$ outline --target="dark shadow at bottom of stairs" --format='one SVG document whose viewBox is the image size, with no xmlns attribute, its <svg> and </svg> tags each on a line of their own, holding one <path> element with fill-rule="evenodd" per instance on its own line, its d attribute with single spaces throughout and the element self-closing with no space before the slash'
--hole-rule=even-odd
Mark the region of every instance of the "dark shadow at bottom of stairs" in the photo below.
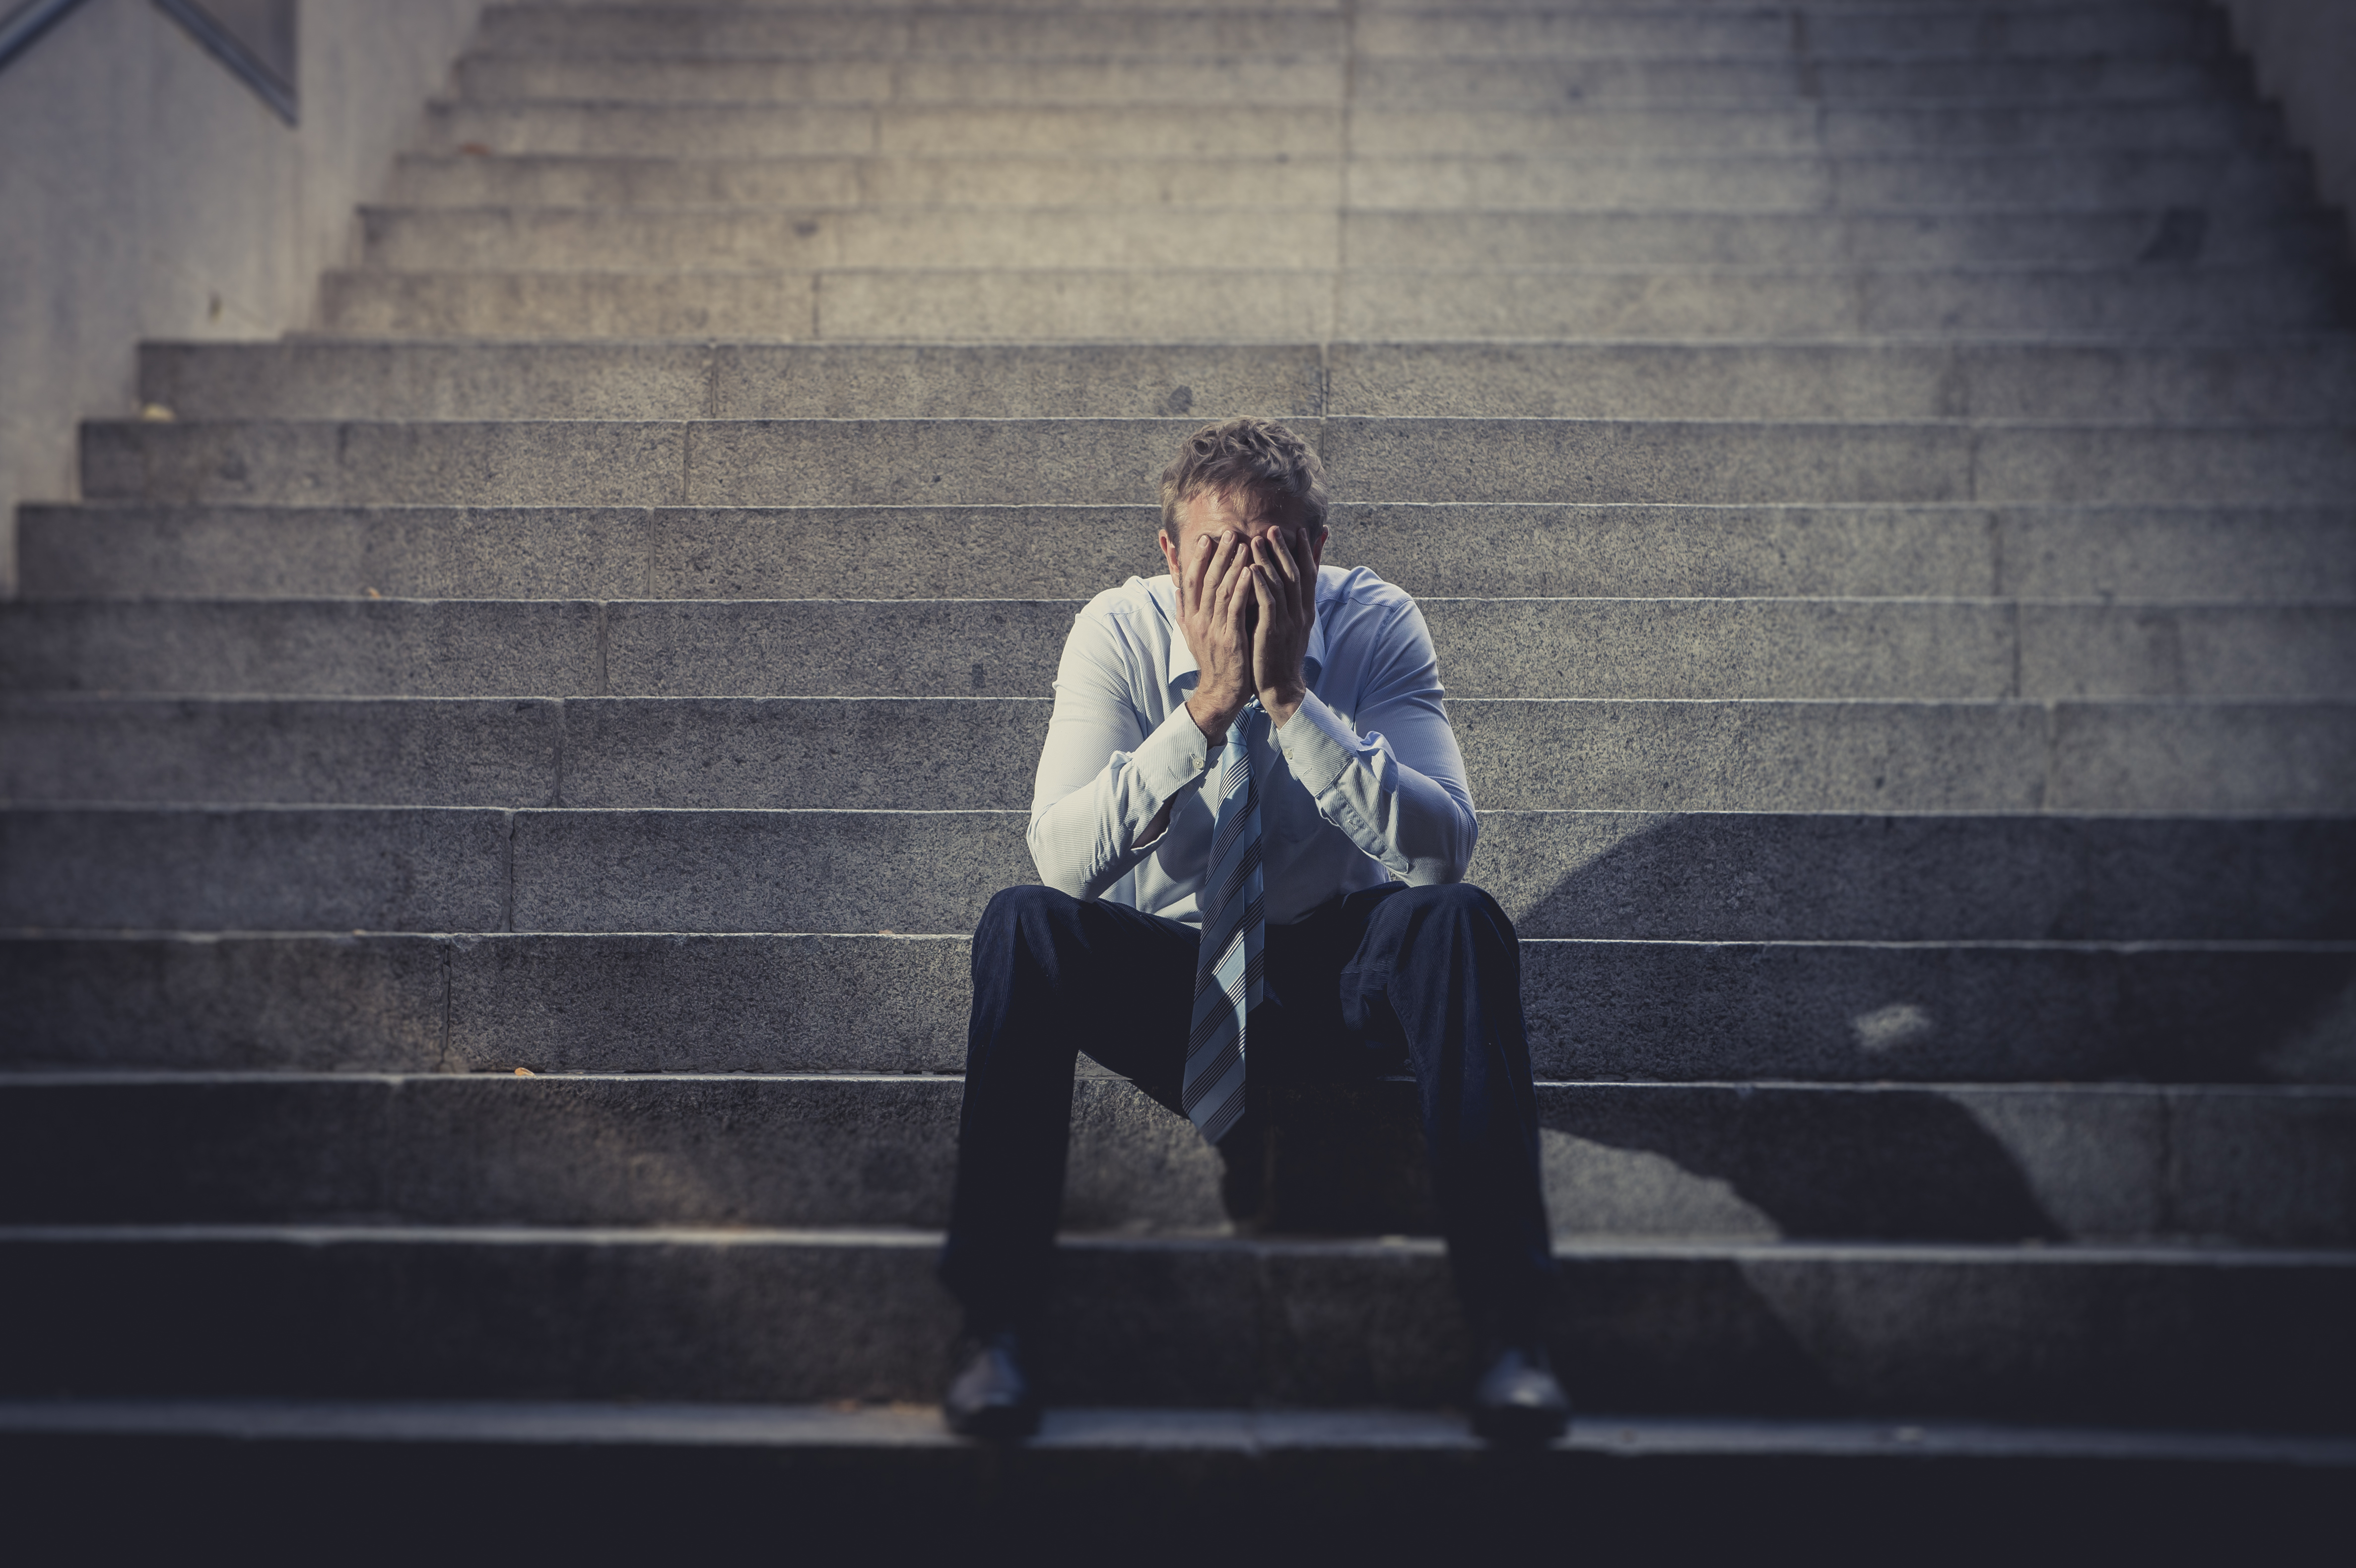
<svg viewBox="0 0 2356 1568">
<path fill-rule="evenodd" d="M 0 1439 L 0 1471 L 9 1477 L 11 1535 L 32 1561 L 97 1560 L 112 1552 L 210 1541 L 243 1561 L 553 1560 L 555 1554 L 711 1554 L 807 1562 L 945 1560 L 1226 1563 L 1439 1561 L 1469 1549 L 1511 1552 L 1516 1561 L 1700 1561 L 1695 1554 L 1772 1546 L 1819 1561 L 1862 1562 L 2310 1560 L 2339 1520 L 2349 1473 L 2340 1466 L 2150 1459 L 1833 1455 L 1615 1454 L 1562 1448 L 1526 1455 L 1373 1445 L 1249 1452 L 1214 1448 L 985 1450 L 963 1445 L 782 1448 L 724 1445 L 302 1441 L 56 1434 Z"/>
</svg>

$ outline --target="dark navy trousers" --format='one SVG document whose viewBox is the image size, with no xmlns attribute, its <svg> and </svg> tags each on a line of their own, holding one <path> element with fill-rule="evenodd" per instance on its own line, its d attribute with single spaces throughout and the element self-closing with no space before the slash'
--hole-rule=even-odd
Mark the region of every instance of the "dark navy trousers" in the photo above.
<svg viewBox="0 0 2356 1568">
<path fill-rule="evenodd" d="M 1472 1322 L 1515 1339 L 1533 1338 L 1554 1267 L 1540 1183 L 1537 1114 L 1520 997 L 1517 942 L 1510 922 L 1486 892 L 1464 883 L 1416 888 L 1394 883 L 1333 898 L 1297 924 L 1267 926 L 1264 1002 L 1251 1016 L 1247 1071 L 1253 1103 L 1270 1086 L 1370 1078 L 1404 1070 L 1414 1074 L 1437 1202 L 1459 1291 Z M 1086 901 L 1040 885 L 997 893 L 978 926 L 973 947 L 973 993 L 955 1199 L 939 1274 L 978 1332 L 1019 1325 L 1033 1316 L 1046 1287 L 1063 1190 L 1076 1061 L 1081 1051 L 1173 1106 L 1181 1076 L 1197 956 L 1195 928 L 1108 901 Z M 1257 1111 L 1228 1139 L 1257 1137 Z"/>
</svg>

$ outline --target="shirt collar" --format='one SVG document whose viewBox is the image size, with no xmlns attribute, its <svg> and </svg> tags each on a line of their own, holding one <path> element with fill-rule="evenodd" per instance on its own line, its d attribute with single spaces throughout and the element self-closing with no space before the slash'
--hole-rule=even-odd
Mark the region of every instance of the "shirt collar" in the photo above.
<svg viewBox="0 0 2356 1568">
<path fill-rule="evenodd" d="M 1166 656 L 1165 688 L 1183 688 L 1190 691 L 1199 677 L 1199 665 L 1177 624 L 1173 580 L 1166 573 L 1151 581 L 1147 586 L 1156 606 L 1170 622 L 1171 631 Z M 1319 612 L 1303 660 L 1304 681 L 1313 689 L 1321 678 L 1326 654 L 1327 608 L 1323 592 L 1323 571 L 1320 568 Z"/>
</svg>

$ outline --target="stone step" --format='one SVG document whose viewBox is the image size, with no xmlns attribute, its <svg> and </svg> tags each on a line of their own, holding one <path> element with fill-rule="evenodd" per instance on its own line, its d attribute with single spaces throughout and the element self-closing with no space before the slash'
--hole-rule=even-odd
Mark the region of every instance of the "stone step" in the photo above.
<svg viewBox="0 0 2356 1568">
<path fill-rule="evenodd" d="M 2286 1562 L 2332 1534 L 2356 1461 L 2356 1445 L 2341 1437 L 1901 1421 L 1577 1414 L 1567 1439 L 1527 1456 L 1485 1456 L 1452 1412 L 1051 1408 L 1036 1441 L 1007 1451 L 950 1438 L 929 1405 L 262 1400 L 25 1400 L 0 1403 L 0 1458 L 20 1480 L 19 1532 L 161 1556 L 193 1531 L 220 1531 L 288 1555 L 368 1516 L 372 1545 L 426 1557 L 460 1537 L 488 1553 L 728 1551 L 773 1540 L 779 1513 L 790 1514 L 797 1541 L 827 1557 L 950 1558 L 982 1540 L 1035 1561 L 1077 1561 L 1122 1538 L 1124 1562 L 1155 1565 L 1199 1562 L 1200 1541 L 1182 1522 L 1217 1517 L 1224 1531 L 1283 1561 L 1340 1552 L 1363 1562 L 1528 1542 L 1560 1528 L 1560 1498 L 1580 1498 L 1580 1541 L 1601 1553 L 1692 1560 L 1739 1552 L 1766 1535 L 1834 1559 L 1940 1519 L 1943 1548 L 1993 1558 L 2027 1531 L 2076 1557 L 2110 1550 L 2149 1561 L 2214 1545 Z M 534 1497 L 530 1510 L 481 1509 L 483 1494 Z M 1140 1532 L 1141 1520 L 1172 1520 L 1168 1531 Z"/>
<path fill-rule="evenodd" d="M 1368 1559 L 1544 1539 L 1564 1495 L 1581 1496 L 1580 1539 L 1605 1552 L 1723 1553 L 1766 1532 L 1828 1554 L 1899 1533 L 1926 1516 L 1950 1520 L 1941 1539 L 1958 1552 L 1995 1551 L 2032 1523 L 2045 1539 L 2158 1557 L 2193 1542 L 2239 1542 L 2273 1556 L 2329 1535 L 2351 1462 L 2345 1440 L 1996 1425 L 1625 1416 L 1575 1418 L 1569 1440 L 1503 1464 L 1473 1449 L 1456 1414 L 1084 1408 L 1049 1411 L 1040 1439 L 1007 1455 L 948 1438 L 930 1408 L 238 1401 L 23 1403 L 0 1407 L 0 1441 L 26 1485 L 27 1533 L 70 1529 L 100 1550 L 155 1551 L 190 1529 L 238 1527 L 258 1542 L 316 1541 L 394 1485 L 413 1500 L 372 1528 L 371 1539 L 423 1555 L 461 1530 L 490 1550 L 605 1551 L 764 1541 L 780 1508 L 791 1509 L 797 1535 L 820 1552 L 949 1555 L 982 1537 L 1032 1555 L 1082 1557 L 1146 1519 L 1218 1519 L 1230 1533 L 1290 1557 L 1333 1550 Z M 543 1520 L 474 1513 L 470 1488 L 551 1499 Z M 1139 1564 L 1183 1563 L 1198 1547 L 1177 1525 L 1125 1551 Z M 154 1512 L 104 1507 L 125 1486 L 156 1500 Z M 1719 1507 L 1683 1507 L 1703 1489 Z"/>
<path fill-rule="evenodd" d="M 0 934 L 0 990 L 13 1026 L 0 1040 L 8 1068 L 534 1072 L 959 1072 L 965 1061 L 970 947 L 965 937 L 631 934 L 418 935 Z M 1554 1078 L 2046 1083 L 2111 1078 L 2198 1083 L 2356 1083 L 2347 1006 L 2356 977 L 2356 942 L 1715 943 L 1524 936 L 1524 998 L 1537 1073 Z"/>
<path fill-rule="evenodd" d="M 948 1223 L 963 1081 L 943 1076 L 163 1074 L 0 1074 L 0 1223 L 297 1223 L 940 1227 Z M 1558 1235 L 1983 1241 L 2206 1239 L 2259 1245 L 2344 1246 L 2356 1240 L 2356 1088 L 1541 1083 L 1536 1089 L 1548 1216 Z M 1269 1227 L 1288 1233 L 1438 1233 L 1412 1081 L 1287 1091 L 1276 1096 Z M 1118 1078 L 1083 1077 L 1076 1086 L 1062 1221 L 1068 1230 L 1226 1233 L 1218 1157 L 1183 1117 Z"/>
<path fill-rule="evenodd" d="M 1065 420 L 555 421 L 91 421 L 81 426 L 81 486 L 86 499 L 192 503 L 690 506 L 693 507 L 1135 503 L 1151 496 L 1158 475 L 1196 420 Z M 1355 501 L 1740 503 L 1954 501 L 2341 505 L 2356 485 L 2356 448 L 2343 424 L 2142 425 L 1938 421 L 1725 421 L 1331 418 L 1295 425 L 1319 450 L 1339 496 Z"/>
<path fill-rule="evenodd" d="M 628 102 L 600 99 L 470 98 L 430 103 L 422 151 L 480 163 L 485 155 L 591 155 L 711 158 L 1013 154 L 1132 158 L 1280 159 L 1294 156 L 1333 157 L 1344 150 L 1342 108 L 1233 105 L 1209 115 L 1199 106 L 1065 106 L 1051 102 L 995 105 L 792 102 L 719 103 Z M 1420 155 L 1433 150 L 1410 144 L 1399 150 Z"/>
<path fill-rule="evenodd" d="M 1957 418 L 2240 422 L 2297 421 L 2356 402 L 2356 338 L 2321 334 L 2232 345 L 2036 339 L 2009 342 L 1625 343 L 1349 343 L 1251 346 L 487 343 L 294 339 L 255 344 L 145 343 L 140 353 L 140 400 L 198 419 L 504 419 L 1222 417 L 1247 411 L 1289 420 L 1331 415 L 1869 420 Z"/>
<path fill-rule="evenodd" d="M 1022 210 L 529 205 L 362 208 L 363 261 L 370 269 L 430 272 L 641 271 L 683 266 L 699 272 L 1021 270 L 1086 255 L 1093 265 L 1217 271 L 1198 261 L 1231 256 L 1234 271 L 1255 273 L 1286 270 L 1543 271 L 1666 262 L 1674 269 L 1890 266 L 1915 270 L 1997 262 L 2068 269 L 2293 264 L 2326 275 L 2344 243 L 2337 227 L 2319 216 L 2222 224 L 2189 208 L 1949 214 L 1610 210 L 1597 213 L 1344 212 L 1302 214 L 1269 238 L 1267 213 L 1246 210 L 1063 209 Z M 1445 278 L 1437 286 L 1461 293 L 1462 282 Z"/>
<path fill-rule="evenodd" d="M 518 200 L 519 191 L 496 182 L 509 158 L 628 160 L 615 175 L 666 158 L 688 165 L 749 163 L 745 169 L 676 167 L 686 187 L 668 196 L 650 170 L 630 184 L 593 189 L 589 198 L 613 201 L 639 187 L 659 203 L 706 200 L 794 202 L 840 183 L 826 160 L 872 161 L 862 185 L 905 189 L 924 178 L 905 162 L 1009 155 L 1023 163 L 950 205 L 986 206 L 997 192 L 1028 197 L 1027 165 L 1049 155 L 1095 164 L 1212 159 L 1239 166 L 1302 161 L 1355 206 L 1849 208 L 2104 206 L 2203 202 L 2251 207 L 2312 199 L 2305 156 L 2229 147 L 2181 152 L 2108 145 L 2030 152 L 1949 145 L 1917 150 L 1718 147 L 1607 149 L 1584 143 L 1547 146 L 1584 125 L 1577 113 L 1384 117 L 1324 111 L 1248 110 L 1206 118 L 1199 111 L 1027 108 L 837 109 L 747 105 L 621 105 L 575 100 L 437 106 L 424 150 L 402 160 L 400 187 L 412 201 Z M 1153 171 L 1087 170 L 1098 187 L 1136 190 L 1144 206 Z M 1027 205 L 1073 206 L 1043 191 Z"/>
<path fill-rule="evenodd" d="M 1353 103 L 1348 128 L 1353 153 L 1478 155 L 1512 147 L 1545 154 L 1652 150 L 1837 153 L 1885 156 L 1909 152 L 2138 150 L 2146 154 L 2211 153 L 2279 145 L 2280 128 L 2262 107 L 2229 98 L 2096 103 L 1876 105 L 1821 102 L 1656 106 L 1564 104 L 1512 108 L 1403 109 L 1386 103 Z"/>
<path fill-rule="evenodd" d="M 520 52 L 472 49 L 455 63 L 452 80 L 463 101 L 487 102 L 544 99 L 637 103 L 883 104 L 1115 105 L 1148 111 L 1168 107 L 1335 108 L 1344 101 L 1347 68 L 1339 53 L 1223 55 L 1181 52 L 1145 55 L 1046 53 L 1023 58 L 908 55 L 788 54 L 743 57 L 624 54 L 570 48 Z"/>
<path fill-rule="evenodd" d="M 1711 7 L 1516 10 L 1454 9 L 1442 5 L 1357 16 L 1349 27 L 1348 47 L 1371 58 L 1570 58 L 1672 53 L 1693 57 L 1798 54 L 1813 63 L 1866 56 L 2016 57 L 2092 52 L 2216 55 L 2231 48 L 2230 32 L 2216 15 L 2187 6 L 2077 5 L 1996 11 L 1964 5 L 1933 8 L 1900 4 L 1883 9 L 1812 15 L 1799 8 L 1732 13 Z M 779 17 L 780 30 L 790 37 L 790 24 Z"/>
<path fill-rule="evenodd" d="M 1336 332 L 1344 336 L 1490 338 L 1569 336 L 1815 337 L 1891 334 L 2011 336 L 2038 332 L 2201 336 L 2263 335 L 2333 327 L 2348 318 L 2348 287 L 2337 277 L 2290 268 L 2063 267 L 2031 264 L 1838 269 L 1647 268 L 1419 272 L 1408 270 L 1344 273 L 1337 286 Z M 875 292 L 921 296 L 926 285 L 881 279 Z M 822 301 L 818 331 L 831 330 Z M 1004 310 L 993 290 L 985 308 Z"/>
<path fill-rule="evenodd" d="M 1834 153 L 1883 156 L 1905 153 L 2059 149 L 2213 154 L 2279 147 L 2279 123 L 2264 106 L 2226 98 L 2096 103 L 1879 106 L 1799 101 L 1662 106 L 1632 105 L 1414 108 L 1353 101 L 1345 124 L 1351 152 L 1399 155 L 1493 155 L 1504 147 L 1549 154 L 1637 151 Z M 439 129 L 454 110 L 511 114 L 529 105 L 552 105 L 577 113 L 590 107 L 623 124 L 709 126 L 713 135 L 763 137 L 770 127 L 830 125 L 834 115 L 870 116 L 874 126 L 935 127 L 953 123 L 1057 136 L 1056 147 L 1074 144 L 1053 125 L 1086 123 L 1119 138 L 1151 126 L 1155 139 L 1127 151 L 1167 151 L 1174 138 L 1223 135 L 1201 108 L 1227 99 L 1256 61 L 1226 61 L 1227 71 L 1206 75 L 1182 59 L 1125 75 L 1108 60 L 1060 91 L 1044 83 L 1002 103 L 970 97 L 951 80 L 924 97 L 924 82 L 898 81 L 862 97 L 846 93 L 861 74 L 812 63 L 806 90 L 739 101 L 634 96 L 626 66 L 599 75 L 592 62 L 519 59 L 459 62 L 463 96 L 429 104 L 429 137 L 453 153 L 465 140 Z M 1262 103 L 1229 103 L 1218 118 L 1289 134 L 1340 115 L 1337 106 L 1298 107 L 1312 80 L 1304 69 Z M 404 199 L 422 199 L 408 184 L 417 171 L 441 171 L 442 160 L 409 156 L 397 166 L 395 188 Z M 1175 75 L 1191 92 L 1181 103 L 1152 101 Z M 819 150 L 806 142 L 764 144 L 747 144 L 795 155 Z M 460 167 L 485 168 L 480 153 L 447 160 Z M 1105 102 L 1108 79 L 1120 79 L 1130 90 Z M 856 150 L 889 145 L 879 130 Z M 1263 152 L 1266 142 L 1249 142 L 1234 151 Z"/>
<path fill-rule="evenodd" d="M 1130 575 L 1161 575 L 1155 507 L 680 508 L 118 506 L 26 506 L 19 513 L 20 592 L 28 598 L 387 597 L 400 599 L 912 599 L 1047 593 L 1081 600 Z M 1912 597 L 2320 604 L 2356 600 L 2356 513 L 2335 507 L 1910 505 L 1719 507 L 1440 503 L 1336 506 L 1328 555 L 1418 592 L 1552 597 Z M 1552 395 L 1544 369 L 1501 350 L 1494 389 L 1501 398 Z M 1411 354 L 1368 368 L 1369 396 L 1410 393 L 1407 379 L 1425 361 Z M 2133 360 L 2089 371 L 2131 373 Z"/>
<path fill-rule="evenodd" d="M 1050 702 L 1038 699 L 86 699 L 5 697 L 0 708 L 0 797 L 18 804 L 97 802 L 719 808 L 926 809 L 948 799 L 975 809 L 1027 809 Z M 1451 706 L 1474 799 L 1489 809 L 2335 812 L 2356 786 L 2356 706 L 2344 701 L 2265 704 L 1458 700 Z M 879 770 L 873 759 L 919 751 L 932 763 Z"/>
<path fill-rule="evenodd" d="M 969 933 L 995 890 L 1034 880 L 1021 811 L 706 811 L 386 807 L 92 805 L 0 810 L 0 927 L 66 930 Z M 1493 893 L 1523 935 L 1697 941 L 2342 941 L 2356 936 L 2356 887 L 2346 875 L 2356 828 L 2347 818 L 2052 815 L 1884 815 L 1488 810 L 1469 877 Z"/>
<path fill-rule="evenodd" d="M 931 1269 L 938 1235 L 922 1231 L 190 1227 L 7 1227 L 0 1243 L 10 1274 L 44 1283 L 0 1301 L 0 1388 L 16 1396 L 167 1395 L 934 1400 L 956 1321 Z M 1738 1408 L 1759 1414 L 1941 1414 L 2332 1429 L 2356 1393 L 2356 1361 L 2343 1328 L 2356 1308 L 2356 1254 L 2340 1251 L 1804 1243 L 1646 1245 L 1598 1242 L 1558 1248 L 1564 1272 L 1547 1327 L 1556 1363 L 1592 1409 Z M 1427 1406 L 1461 1398 L 1465 1337 L 1437 1242 L 1073 1240 L 1063 1244 L 1036 1374 L 1052 1403 Z"/>
<path fill-rule="evenodd" d="M 1047 698 L 1068 625 L 1082 603 L 1043 600 L 526 601 L 237 600 L 31 600 L 0 605 L 0 691 L 149 696 Z M 1450 693 L 1461 698 L 1886 699 L 2302 699 L 2345 696 L 2356 661 L 2356 604 L 2173 604 L 1856 599 L 1433 599 L 1421 603 Z"/>
<path fill-rule="evenodd" d="M 2226 59 L 2104 51 L 2075 55 L 2014 58 L 1930 55 L 1824 59 L 1784 54 L 1711 59 L 1683 55 L 1577 59 L 1487 58 L 1361 59 L 1350 74 L 1351 100 L 1396 105 L 1651 104 L 1817 101 L 1856 106 L 1951 104 L 1974 107 L 2084 105 L 2233 95 L 2247 90 L 2240 66 Z M 699 78 L 682 71 L 677 90 L 692 90 Z M 671 82 L 649 73 L 648 92 Z"/>
<path fill-rule="evenodd" d="M 1033 10 L 950 7 L 873 9 L 857 6 L 777 11 L 759 6 L 500 5 L 486 5 L 476 36 L 477 47 L 494 51 L 614 51 L 648 59 L 682 56 L 757 54 L 785 49 L 830 54 L 933 53 L 980 57 L 1127 52 L 1212 55 L 1331 53 L 1344 47 L 1345 33 L 1339 13 L 1231 8 Z"/>
<path fill-rule="evenodd" d="M 1808 59 L 1787 53 L 1708 58 L 1677 54 L 1587 58 L 1363 58 L 1347 62 L 1338 51 L 1232 55 L 1066 50 L 1020 57 L 944 53 L 877 54 L 785 49 L 769 55 L 649 53 L 581 47 L 519 52 L 478 48 L 456 62 L 455 80 L 469 101 L 537 98 L 639 102 L 972 103 L 1329 107 L 1369 103 L 1385 112 L 1450 106 L 1618 106 L 1687 109 L 1825 104 L 1837 110 L 1937 107 L 1970 110 L 2059 109 L 2212 101 L 2247 91 L 2239 67 L 2224 59 L 2111 51 L 2045 57 L 1897 56 Z"/>
<path fill-rule="evenodd" d="M 1926 13 L 1910 6 L 1827 16 L 1810 24 L 1772 9 L 1734 13 L 1722 7 L 1459 14 L 1440 9 L 1351 16 L 1333 11 L 1118 7 L 1045 15 L 1027 7 L 823 8 L 701 5 L 596 6 L 500 5 L 487 9 L 477 39 L 490 49 L 734 55 L 787 49 L 866 54 L 942 53 L 1023 57 L 1101 50 L 1251 55 L 1352 52 L 1371 58 L 1612 57 L 1675 52 L 1697 57 L 1804 55 L 1812 59 L 1928 55 L 1999 58 L 2107 50 L 2210 56 L 2230 46 L 2226 30 L 2213 16 L 2190 7 L 2079 6 L 2054 12 L 2029 8 L 1996 16 L 1964 5 Z"/>
<path fill-rule="evenodd" d="M 1119 270 L 515 272 L 337 271 L 322 277 L 322 321 L 330 332 L 357 336 L 651 338 L 891 341 L 1106 341 L 1283 342 L 1348 337 L 1811 338 L 1897 335 L 2010 337 L 2048 332 L 2174 337 L 2251 336 L 2334 328 L 2351 319 L 2343 283 L 2305 269 L 1979 266 L 1938 269 L 1778 270 L 1627 268 L 1516 272 Z"/>
</svg>

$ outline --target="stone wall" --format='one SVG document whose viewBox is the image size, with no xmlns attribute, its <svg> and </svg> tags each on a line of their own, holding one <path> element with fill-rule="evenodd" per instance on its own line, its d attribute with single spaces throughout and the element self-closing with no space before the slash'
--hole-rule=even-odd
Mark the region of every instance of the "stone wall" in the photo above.
<svg viewBox="0 0 2356 1568">
<path fill-rule="evenodd" d="M 343 261 L 352 242 L 354 203 L 372 194 L 473 26 L 482 0 L 304 0 L 299 11 L 299 123 L 292 127 L 149 0 L 87 0 L 0 71 L 0 592 L 14 591 L 16 504 L 77 496 L 74 432 L 81 417 L 126 414 L 134 407 L 134 346 L 144 338 L 253 338 L 306 325 L 321 270 Z"/>
<path fill-rule="evenodd" d="M 2254 59 L 2260 94 L 2281 102 L 2292 140 L 2313 154 L 2321 199 L 2338 207 L 2356 235 L 2356 5 L 2347 0 L 2221 0 L 2231 16 L 2235 42 Z"/>
</svg>

